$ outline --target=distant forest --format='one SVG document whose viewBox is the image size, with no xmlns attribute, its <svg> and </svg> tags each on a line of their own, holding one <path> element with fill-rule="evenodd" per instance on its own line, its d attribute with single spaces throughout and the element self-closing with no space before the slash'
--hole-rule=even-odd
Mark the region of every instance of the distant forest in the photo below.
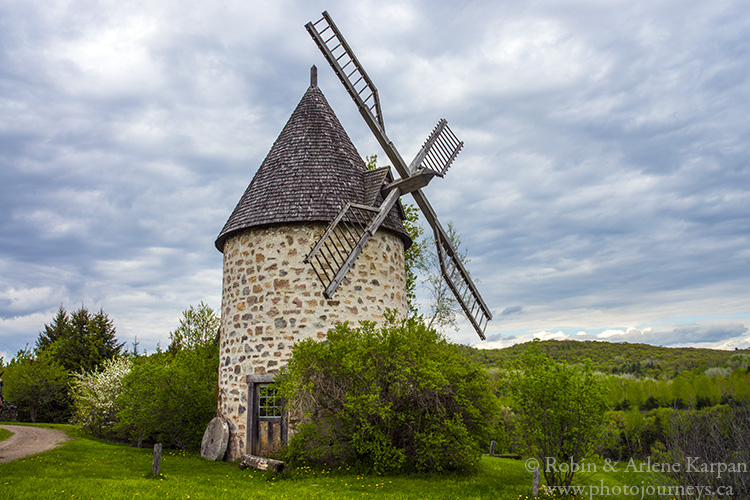
<svg viewBox="0 0 750 500">
<path fill-rule="evenodd" d="M 484 365 L 496 382 L 496 392 L 503 407 L 503 423 L 499 426 L 496 440 L 502 452 L 515 452 L 522 443 L 516 431 L 515 410 L 507 388 L 508 375 L 516 370 L 522 354 L 534 343 L 557 362 L 575 365 L 589 363 L 602 379 L 608 408 L 605 418 L 605 430 L 597 446 L 600 456 L 622 460 L 633 457 L 644 459 L 650 455 L 659 456 L 665 450 L 679 449 L 694 456 L 703 454 L 706 450 L 694 448 L 699 444 L 721 442 L 745 456 L 748 448 L 745 427 L 738 427 L 736 420 L 750 411 L 750 349 L 729 351 L 711 349 L 659 347 L 645 344 L 614 343 L 594 341 L 548 340 L 518 344 L 505 349 L 483 350 L 460 345 L 465 355 Z M 697 439 L 684 429 L 712 438 Z M 728 456 L 729 451 L 723 450 L 717 459 Z"/>
<path fill-rule="evenodd" d="M 698 348 L 676 348 L 660 347 L 646 344 L 614 343 L 595 341 L 547 340 L 538 343 L 548 356 L 558 361 L 574 364 L 590 360 L 594 369 L 604 374 L 620 375 L 629 374 L 639 378 L 671 379 L 682 373 L 689 372 L 697 375 L 708 371 L 710 376 L 716 369 L 725 368 L 732 370 L 750 365 L 750 349 L 732 351 Z M 465 346 L 460 346 L 466 355 L 482 364 L 492 372 L 503 368 L 516 360 L 532 343 L 528 342 L 501 349 L 478 349 Z"/>
<path fill-rule="evenodd" d="M 613 410 L 634 410 L 648 411 L 660 408 L 699 410 L 717 405 L 750 404 L 750 350 L 736 350 L 732 351 L 694 348 L 670 348 L 641 344 L 613 343 L 594 341 L 548 340 L 535 341 L 548 356 L 556 361 L 573 365 L 587 363 L 605 379 L 609 407 Z M 460 346 L 465 355 L 481 363 L 498 380 L 503 380 L 506 370 L 514 370 L 515 362 L 530 346 L 532 341 L 502 349 L 486 350 Z"/>
</svg>

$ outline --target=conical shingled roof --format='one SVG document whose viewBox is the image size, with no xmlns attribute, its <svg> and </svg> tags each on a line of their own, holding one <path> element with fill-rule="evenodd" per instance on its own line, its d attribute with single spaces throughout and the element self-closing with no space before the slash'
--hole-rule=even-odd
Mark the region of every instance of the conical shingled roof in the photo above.
<svg viewBox="0 0 750 500">
<path fill-rule="evenodd" d="M 274 224 L 304 222 L 330 222 L 347 202 L 364 203 L 367 168 L 321 91 L 313 81 L 279 136 L 214 243 L 221 252 L 228 236 L 249 228 Z M 408 247 L 412 242 L 402 225 L 403 211 L 397 204 L 382 226 L 397 233 Z M 383 199 L 378 195 L 378 203 Z"/>
</svg>

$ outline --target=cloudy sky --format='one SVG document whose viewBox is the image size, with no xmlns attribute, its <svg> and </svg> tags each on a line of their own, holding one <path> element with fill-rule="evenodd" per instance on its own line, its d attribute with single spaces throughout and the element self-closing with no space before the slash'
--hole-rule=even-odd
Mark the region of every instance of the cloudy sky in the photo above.
<svg viewBox="0 0 750 500">
<path fill-rule="evenodd" d="M 221 256 L 213 241 L 309 84 L 309 66 L 319 67 L 319 85 L 362 155 L 382 154 L 356 109 L 303 27 L 328 10 L 378 87 L 388 134 L 406 159 L 412 157 L 439 118 L 445 117 L 466 146 L 444 180 L 437 179 L 425 190 L 443 222 L 454 221 L 471 259 L 469 267 L 494 315 L 484 347 L 498 347 L 534 338 L 604 339 L 672 346 L 750 347 L 750 3 L 743 0 L 509 1 L 220 1 L 0 0 L 0 355 L 7 359 L 37 336 L 59 307 L 103 309 L 114 319 L 120 339 L 153 350 L 159 341 L 164 347 L 183 310 L 202 301 L 220 308 Z M 464 324 L 450 336 L 458 342 L 479 344 L 474 332 Z"/>
</svg>

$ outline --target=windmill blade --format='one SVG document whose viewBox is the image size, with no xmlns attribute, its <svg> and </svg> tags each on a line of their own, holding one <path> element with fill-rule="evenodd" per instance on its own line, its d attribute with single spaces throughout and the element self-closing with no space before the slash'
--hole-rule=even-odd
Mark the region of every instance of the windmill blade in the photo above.
<svg viewBox="0 0 750 500">
<path fill-rule="evenodd" d="M 304 262 L 312 265 L 314 271 L 325 288 L 323 295 L 330 300 L 339 286 L 370 239 L 382 224 L 391 209 L 397 201 L 400 195 L 400 189 L 393 189 L 378 208 L 348 202 L 330 224 L 324 233 L 305 258 Z"/>
<path fill-rule="evenodd" d="M 307 23 L 306 28 L 356 104 L 362 116 L 402 179 L 410 178 L 413 170 L 408 166 L 386 134 L 376 88 L 327 12 L 323 12 L 323 18 L 314 23 Z M 439 250 L 438 255 L 442 257 L 441 271 L 459 303 L 479 335 L 483 340 L 487 322 L 492 318 L 491 314 L 465 268 L 457 258 L 446 233 L 438 221 L 436 213 L 420 189 L 411 193 L 420 210 L 435 232 Z M 427 141 L 434 136 L 432 143 L 436 143 L 452 152 L 446 156 L 435 154 L 435 165 L 445 165 L 440 168 L 443 175 L 460 149 L 461 142 L 455 143 L 453 133 L 444 125 L 446 132 L 439 125 Z M 417 158 L 422 154 L 422 159 L 411 164 L 416 170 L 428 156 L 433 160 L 430 154 L 431 147 L 426 142 Z M 444 134 L 449 134 L 438 140 Z M 396 189 L 390 192 L 400 191 Z"/>
<path fill-rule="evenodd" d="M 425 218 L 433 229 L 441 273 L 462 309 L 481 339 L 485 340 L 484 334 L 487 324 L 492 318 L 491 312 L 485 303 L 469 274 L 458 257 L 449 237 L 439 222 L 436 213 L 420 189 L 411 193 Z M 444 175 L 459 152 L 463 144 L 448 127 L 446 120 L 441 119 L 409 167 L 410 172 L 420 169 L 435 171 L 437 175 Z"/>
<path fill-rule="evenodd" d="M 434 171 L 440 177 L 444 176 L 450 166 L 453 162 L 463 146 L 463 142 L 458 139 L 448 126 L 446 119 L 441 119 L 425 142 L 420 151 L 409 166 L 410 173 L 414 173 L 418 169 L 428 168 Z"/>
<path fill-rule="evenodd" d="M 486 339 L 484 334 L 487 324 L 492 318 L 492 314 L 479 293 L 465 268 L 458 257 L 442 227 L 438 226 L 434 232 L 438 258 L 442 275 L 469 320 L 482 340 Z"/>
<path fill-rule="evenodd" d="M 311 36 L 359 109 L 360 113 L 390 160 L 402 178 L 409 177 L 409 172 L 405 162 L 386 134 L 377 89 L 328 13 L 324 11 L 321 19 L 315 22 L 309 22 L 305 26 Z"/>
<path fill-rule="evenodd" d="M 396 170 L 402 178 L 409 178 L 412 172 L 393 144 L 386 135 L 381 110 L 377 89 L 328 13 L 324 11 L 321 19 L 315 22 L 310 22 L 304 25 L 354 101 L 363 117 Z M 447 135 L 439 144 L 450 145 L 454 142 L 452 158 L 458 154 L 457 145 L 459 150 L 463 143 L 458 141 L 447 126 L 447 122 L 443 125 L 447 130 Z M 434 136 L 433 143 L 443 134 L 440 122 L 428 140 Z M 422 146 L 426 154 L 431 148 Z M 451 159 L 443 170 L 443 174 L 452 161 Z M 420 203 L 420 209 L 424 209 Z"/>
<path fill-rule="evenodd" d="M 306 28 L 338 76 L 352 98 L 357 104 L 361 112 L 369 114 L 371 119 L 384 131 L 385 129 L 380 106 L 378 91 L 350 48 L 328 13 L 324 11 L 321 19 L 314 23 L 310 22 L 306 24 Z"/>
</svg>

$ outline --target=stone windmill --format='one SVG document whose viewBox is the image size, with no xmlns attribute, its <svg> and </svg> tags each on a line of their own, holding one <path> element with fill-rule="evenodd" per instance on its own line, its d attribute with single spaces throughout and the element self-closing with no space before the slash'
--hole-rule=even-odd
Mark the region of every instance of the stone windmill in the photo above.
<svg viewBox="0 0 750 500">
<path fill-rule="evenodd" d="M 214 243 L 224 255 L 219 378 L 219 415 L 230 425 L 226 459 L 233 460 L 245 453 L 265 456 L 286 441 L 288 431 L 285 411 L 274 391 L 273 377 L 290 357 L 294 343 L 305 338 L 324 339 L 327 331 L 342 321 L 380 320 L 389 308 L 403 316 L 407 313 L 404 252 L 412 243 L 401 222 L 405 216 L 398 197 L 411 193 L 434 232 L 442 274 L 481 339 L 491 314 L 460 260 L 421 189 L 435 176 L 443 176 L 463 146 L 442 119 L 408 167 L 385 133 L 377 90 L 326 12 L 320 21 L 305 26 L 349 92 L 401 178 L 394 181 L 388 167 L 369 171 L 317 85 L 317 71 L 313 65 L 310 85 Z"/>
<path fill-rule="evenodd" d="M 402 225 L 403 211 L 399 203 L 393 206 L 361 255 L 357 265 L 342 283 L 334 300 L 326 297 L 313 268 L 304 262 L 307 253 L 342 207 L 348 204 L 378 204 L 383 202 L 379 184 L 372 182 L 379 172 L 369 171 L 318 86 L 316 70 L 313 66 L 310 85 L 238 203 L 215 242 L 217 249 L 223 253 L 223 287 L 221 317 L 219 384 L 219 413 L 228 422 L 230 434 L 227 458 L 233 460 L 246 453 L 265 456 L 286 439 L 287 429 L 283 408 L 278 405 L 272 383 L 274 374 L 289 360 L 294 343 L 306 338 L 324 339 L 327 331 L 340 322 L 367 320 L 380 321 L 388 308 L 405 315 L 407 310 L 404 269 L 404 250 L 412 243 Z"/>
</svg>

